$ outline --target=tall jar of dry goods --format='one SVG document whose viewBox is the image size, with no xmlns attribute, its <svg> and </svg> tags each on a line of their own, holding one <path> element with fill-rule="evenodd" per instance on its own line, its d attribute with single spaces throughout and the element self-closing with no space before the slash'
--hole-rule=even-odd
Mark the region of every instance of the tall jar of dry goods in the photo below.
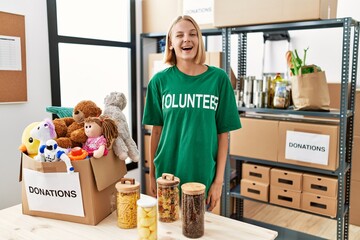
<svg viewBox="0 0 360 240">
<path fill-rule="evenodd" d="M 137 224 L 137 201 L 140 197 L 140 184 L 133 179 L 129 178 L 122 178 L 115 186 L 117 190 L 117 223 L 120 228 L 127 229 L 132 228 L 136 228 Z"/>
<path fill-rule="evenodd" d="M 163 173 L 162 176 L 157 179 L 157 185 L 158 207 L 159 221 L 166 222 L 173 222 L 179 219 L 179 191 L 178 187 L 180 182 L 179 178 L 175 177 L 173 174 Z"/>
<path fill-rule="evenodd" d="M 189 238 L 200 238 L 204 233 L 204 225 L 205 203 L 205 186 L 204 184 L 192 182 L 193 183 L 186 183 L 181 186 L 182 194 L 182 231 L 183 235 Z"/>
</svg>

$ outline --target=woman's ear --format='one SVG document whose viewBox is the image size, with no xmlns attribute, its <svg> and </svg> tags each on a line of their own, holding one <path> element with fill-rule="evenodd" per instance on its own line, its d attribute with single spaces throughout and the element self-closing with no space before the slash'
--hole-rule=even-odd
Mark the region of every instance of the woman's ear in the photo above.
<svg viewBox="0 0 360 240">
<path fill-rule="evenodd" d="M 172 50 L 173 50 L 173 46 L 169 46 L 169 49 Z"/>
</svg>

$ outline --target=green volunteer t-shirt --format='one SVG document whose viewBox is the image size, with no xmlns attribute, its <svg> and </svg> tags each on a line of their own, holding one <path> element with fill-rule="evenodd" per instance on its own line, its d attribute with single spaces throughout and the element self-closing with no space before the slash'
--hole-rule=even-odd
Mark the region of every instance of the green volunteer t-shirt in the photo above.
<svg viewBox="0 0 360 240">
<path fill-rule="evenodd" d="M 232 87 L 227 74 L 221 69 L 215 67 L 209 66 L 206 72 L 196 76 L 190 76 L 180 72 L 176 66 L 172 66 L 156 74 L 149 83 L 147 91 L 143 120 L 143 124 L 150 125 L 162 126 L 162 132 L 154 159 L 154 163 L 156 171 L 156 178 L 160 177 L 163 173 L 170 173 L 180 178 L 180 184 L 191 182 L 199 182 L 205 184 L 208 191 L 216 172 L 216 163 L 218 144 L 218 134 L 237 129 L 241 127 L 239 116 Z"/>
</svg>

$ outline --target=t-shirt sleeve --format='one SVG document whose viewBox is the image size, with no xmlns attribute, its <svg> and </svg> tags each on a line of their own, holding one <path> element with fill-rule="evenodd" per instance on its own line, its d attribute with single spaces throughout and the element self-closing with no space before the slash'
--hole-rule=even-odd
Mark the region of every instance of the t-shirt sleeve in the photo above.
<svg viewBox="0 0 360 240">
<path fill-rule="evenodd" d="M 143 118 L 142 121 L 143 124 L 150 125 L 162 126 L 163 124 L 163 118 L 161 104 L 161 92 L 157 83 L 157 78 L 156 74 L 150 82 L 149 82 L 146 95 L 146 99 Z"/>
<path fill-rule="evenodd" d="M 231 85 L 229 78 L 225 72 L 221 75 L 219 101 L 218 108 L 216 113 L 216 117 L 217 129 L 218 134 L 222 133 L 227 132 L 241 128 L 241 124 L 239 115 L 235 99 L 234 91 Z"/>
</svg>

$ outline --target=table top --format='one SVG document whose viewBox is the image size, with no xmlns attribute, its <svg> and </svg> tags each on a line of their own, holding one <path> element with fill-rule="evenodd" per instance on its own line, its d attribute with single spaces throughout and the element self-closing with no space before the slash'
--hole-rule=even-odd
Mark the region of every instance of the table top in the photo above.
<svg viewBox="0 0 360 240">
<path fill-rule="evenodd" d="M 22 214 L 22 206 L 20 204 L 15 206 L 1 210 L 0 213 L 0 239 L 26 239 L 47 240 L 79 240 L 83 239 L 90 240 L 134 240 L 138 239 L 137 229 L 122 229 L 117 226 L 117 220 L 116 211 L 111 214 L 96 226 L 75 223 L 52 219 L 31 216 Z M 205 214 L 205 235 L 199 239 L 214 240 L 225 239 L 250 240 L 271 240 L 276 238 L 278 232 L 267 229 L 207 212 Z M 182 235 L 182 222 L 179 220 L 172 223 L 166 223 L 158 222 L 158 240 L 168 240 L 189 239 Z"/>
</svg>

